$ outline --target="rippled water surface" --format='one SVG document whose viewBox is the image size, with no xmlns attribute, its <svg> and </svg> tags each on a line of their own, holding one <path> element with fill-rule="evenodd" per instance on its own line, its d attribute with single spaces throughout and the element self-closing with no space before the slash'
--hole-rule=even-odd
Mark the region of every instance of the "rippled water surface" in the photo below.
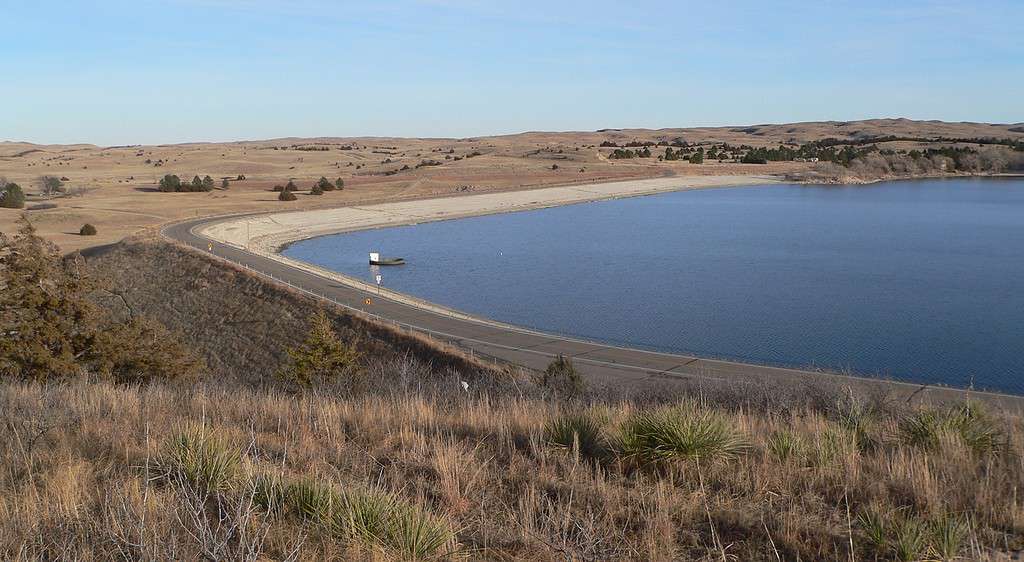
<svg viewBox="0 0 1024 562">
<path fill-rule="evenodd" d="M 852 187 L 765 186 L 692 191 L 329 236 L 297 243 L 286 250 L 287 255 L 372 281 L 366 253 L 378 248 L 384 255 L 405 257 L 409 265 L 383 269 L 385 286 L 475 314 L 533 328 L 633 346 L 784 365 L 817 366 L 909 380 L 1024 392 L 1024 179 L 959 179 L 898 182 Z"/>
</svg>

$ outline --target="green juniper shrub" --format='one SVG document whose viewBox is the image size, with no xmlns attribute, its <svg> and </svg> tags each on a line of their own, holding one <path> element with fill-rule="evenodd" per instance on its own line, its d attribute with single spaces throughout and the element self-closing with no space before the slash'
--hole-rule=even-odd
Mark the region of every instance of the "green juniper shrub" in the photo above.
<svg viewBox="0 0 1024 562">
<path fill-rule="evenodd" d="M 581 393 L 585 390 L 585 383 L 582 376 L 575 367 L 570 359 L 562 355 L 558 355 L 547 367 L 541 377 L 541 385 L 556 392 L 571 395 L 577 395 Z"/>
<path fill-rule="evenodd" d="M 321 177 L 316 183 L 314 187 L 320 191 L 320 194 L 327 191 L 331 191 L 335 190 L 335 185 L 327 179 L 325 177 Z"/>
<path fill-rule="evenodd" d="M 20 232 L 12 237 L 0 232 L 0 309 L 0 354 L 0 379 L 43 382 L 64 380 L 96 374 L 119 383 L 140 383 L 155 379 L 182 379 L 194 377 L 202 368 L 202 362 L 185 348 L 180 339 L 142 317 L 133 317 L 125 322 L 115 321 L 89 297 L 105 292 L 106 284 L 87 274 L 81 256 L 63 260 L 55 245 L 39 237 L 31 223 L 24 218 Z"/>
<path fill-rule="evenodd" d="M 159 190 L 163 192 L 177 192 L 182 191 L 182 186 L 180 178 L 176 175 L 172 174 L 167 174 L 159 181 Z"/>
<path fill-rule="evenodd" d="M 278 373 L 278 377 L 300 388 L 307 388 L 317 383 L 336 381 L 340 379 L 350 383 L 360 369 L 359 363 L 361 355 L 355 344 L 342 341 L 333 330 L 330 320 L 324 311 L 320 310 L 312 319 L 310 330 L 305 340 L 301 345 L 286 350 L 290 360 L 287 366 Z"/>
<path fill-rule="evenodd" d="M 19 209 L 24 207 L 25 203 L 25 197 L 24 193 L 18 184 L 14 183 L 8 183 L 0 193 L 0 207 L 14 209 Z"/>
</svg>

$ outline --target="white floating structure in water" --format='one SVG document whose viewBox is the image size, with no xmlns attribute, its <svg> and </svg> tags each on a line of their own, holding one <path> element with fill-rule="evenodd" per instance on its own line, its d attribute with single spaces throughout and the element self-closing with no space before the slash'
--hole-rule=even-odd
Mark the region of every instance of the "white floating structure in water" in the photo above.
<svg viewBox="0 0 1024 562">
<path fill-rule="evenodd" d="M 404 258 L 396 257 L 398 258 L 382 258 L 378 252 L 369 252 L 369 261 L 370 265 L 376 265 L 380 266 L 385 265 L 404 265 L 405 263 Z"/>
</svg>

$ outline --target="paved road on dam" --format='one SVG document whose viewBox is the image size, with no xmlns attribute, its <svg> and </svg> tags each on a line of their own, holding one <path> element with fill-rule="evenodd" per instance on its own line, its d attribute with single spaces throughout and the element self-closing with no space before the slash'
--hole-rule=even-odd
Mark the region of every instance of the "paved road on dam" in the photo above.
<svg viewBox="0 0 1024 562">
<path fill-rule="evenodd" d="M 922 390 L 921 385 L 852 377 L 795 369 L 782 368 L 625 348 L 523 329 L 449 313 L 435 307 L 425 307 L 378 295 L 374 291 L 344 284 L 320 274 L 196 234 L 200 227 L 224 218 L 198 218 L 166 226 L 162 230 L 163 236 L 219 258 L 233 262 L 275 282 L 286 284 L 312 295 L 354 310 L 359 310 L 460 347 L 481 357 L 520 365 L 541 372 L 557 354 L 568 356 L 590 381 L 618 385 L 626 384 L 638 388 L 661 386 L 650 384 L 690 379 L 726 381 L 731 383 L 780 384 L 806 384 L 813 377 L 824 377 L 859 388 L 885 384 L 899 395 L 912 395 L 946 398 L 963 395 L 963 391 L 932 387 Z M 1017 409 L 1024 403 L 1019 397 L 996 394 L 973 393 Z"/>
</svg>

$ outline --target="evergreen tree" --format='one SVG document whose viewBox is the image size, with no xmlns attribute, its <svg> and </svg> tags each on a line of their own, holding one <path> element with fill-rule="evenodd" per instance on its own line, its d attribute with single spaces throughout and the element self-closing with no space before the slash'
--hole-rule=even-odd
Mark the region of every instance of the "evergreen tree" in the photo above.
<svg viewBox="0 0 1024 562">
<path fill-rule="evenodd" d="M 207 175 L 202 179 L 201 186 L 201 190 L 206 192 L 210 192 L 214 189 L 215 183 L 212 177 Z"/>
<path fill-rule="evenodd" d="M 91 296 L 103 289 L 103 284 L 88 276 L 80 258 L 64 259 L 55 245 L 39 237 L 29 221 L 24 218 L 18 234 L 12 238 L 0 232 L 0 299 L 0 365 L 0 380 L 7 379 L 42 381 L 66 379 L 91 373 L 112 378 L 116 382 L 141 382 L 156 378 L 185 378 L 196 374 L 202 364 L 161 327 L 139 318 L 126 323 L 113 321 L 93 301 Z M 155 336 L 147 340 L 136 337 L 142 329 Z M 146 369 L 135 369 L 136 365 L 146 365 Z"/>
<path fill-rule="evenodd" d="M 24 193 L 18 184 L 14 183 L 8 183 L 0 193 L 0 207 L 14 209 L 19 209 L 24 207 L 25 201 L 25 197 Z"/>
<path fill-rule="evenodd" d="M 181 191 L 181 180 L 177 175 L 167 174 L 159 181 L 159 190 L 163 192 L 176 192 Z"/>
<path fill-rule="evenodd" d="M 310 330 L 304 342 L 299 346 L 286 350 L 290 360 L 289 365 L 278 374 L 279 377 L 301 388 L 307 388 L 316 383 L 330 382 L 343 377 L 352 378 L 359 372 L 360 354 L 355 345 L 342 341 L 333 330 L 330 320 L 325 311 L 321 310 L 313 317 Z"/>
<path fill-rule="evenodd" d="M 324 177 L 321 177 L 316 184 L 315 187 L 319 189 L 321 195 L 324 191 L 333 191 L 336 187 L 329 180 Z"/>
<path fill-rule="evenodd" d="M 336 189 L 340 191 L 344 189 L 344 180 L 341 178 L 337 178 L 335 182 Z"/>
<path fill-rule="evenodd" d="M 542 386 L 553 390 L 557 392 L 573 395 L 581 393 L 586 387 L 581 374 L 576 370 L 574 365 L 571 360 L 560 354 L 557 358 L 550 363 L 542 375 L 541 382 Z"/>
</svg>

